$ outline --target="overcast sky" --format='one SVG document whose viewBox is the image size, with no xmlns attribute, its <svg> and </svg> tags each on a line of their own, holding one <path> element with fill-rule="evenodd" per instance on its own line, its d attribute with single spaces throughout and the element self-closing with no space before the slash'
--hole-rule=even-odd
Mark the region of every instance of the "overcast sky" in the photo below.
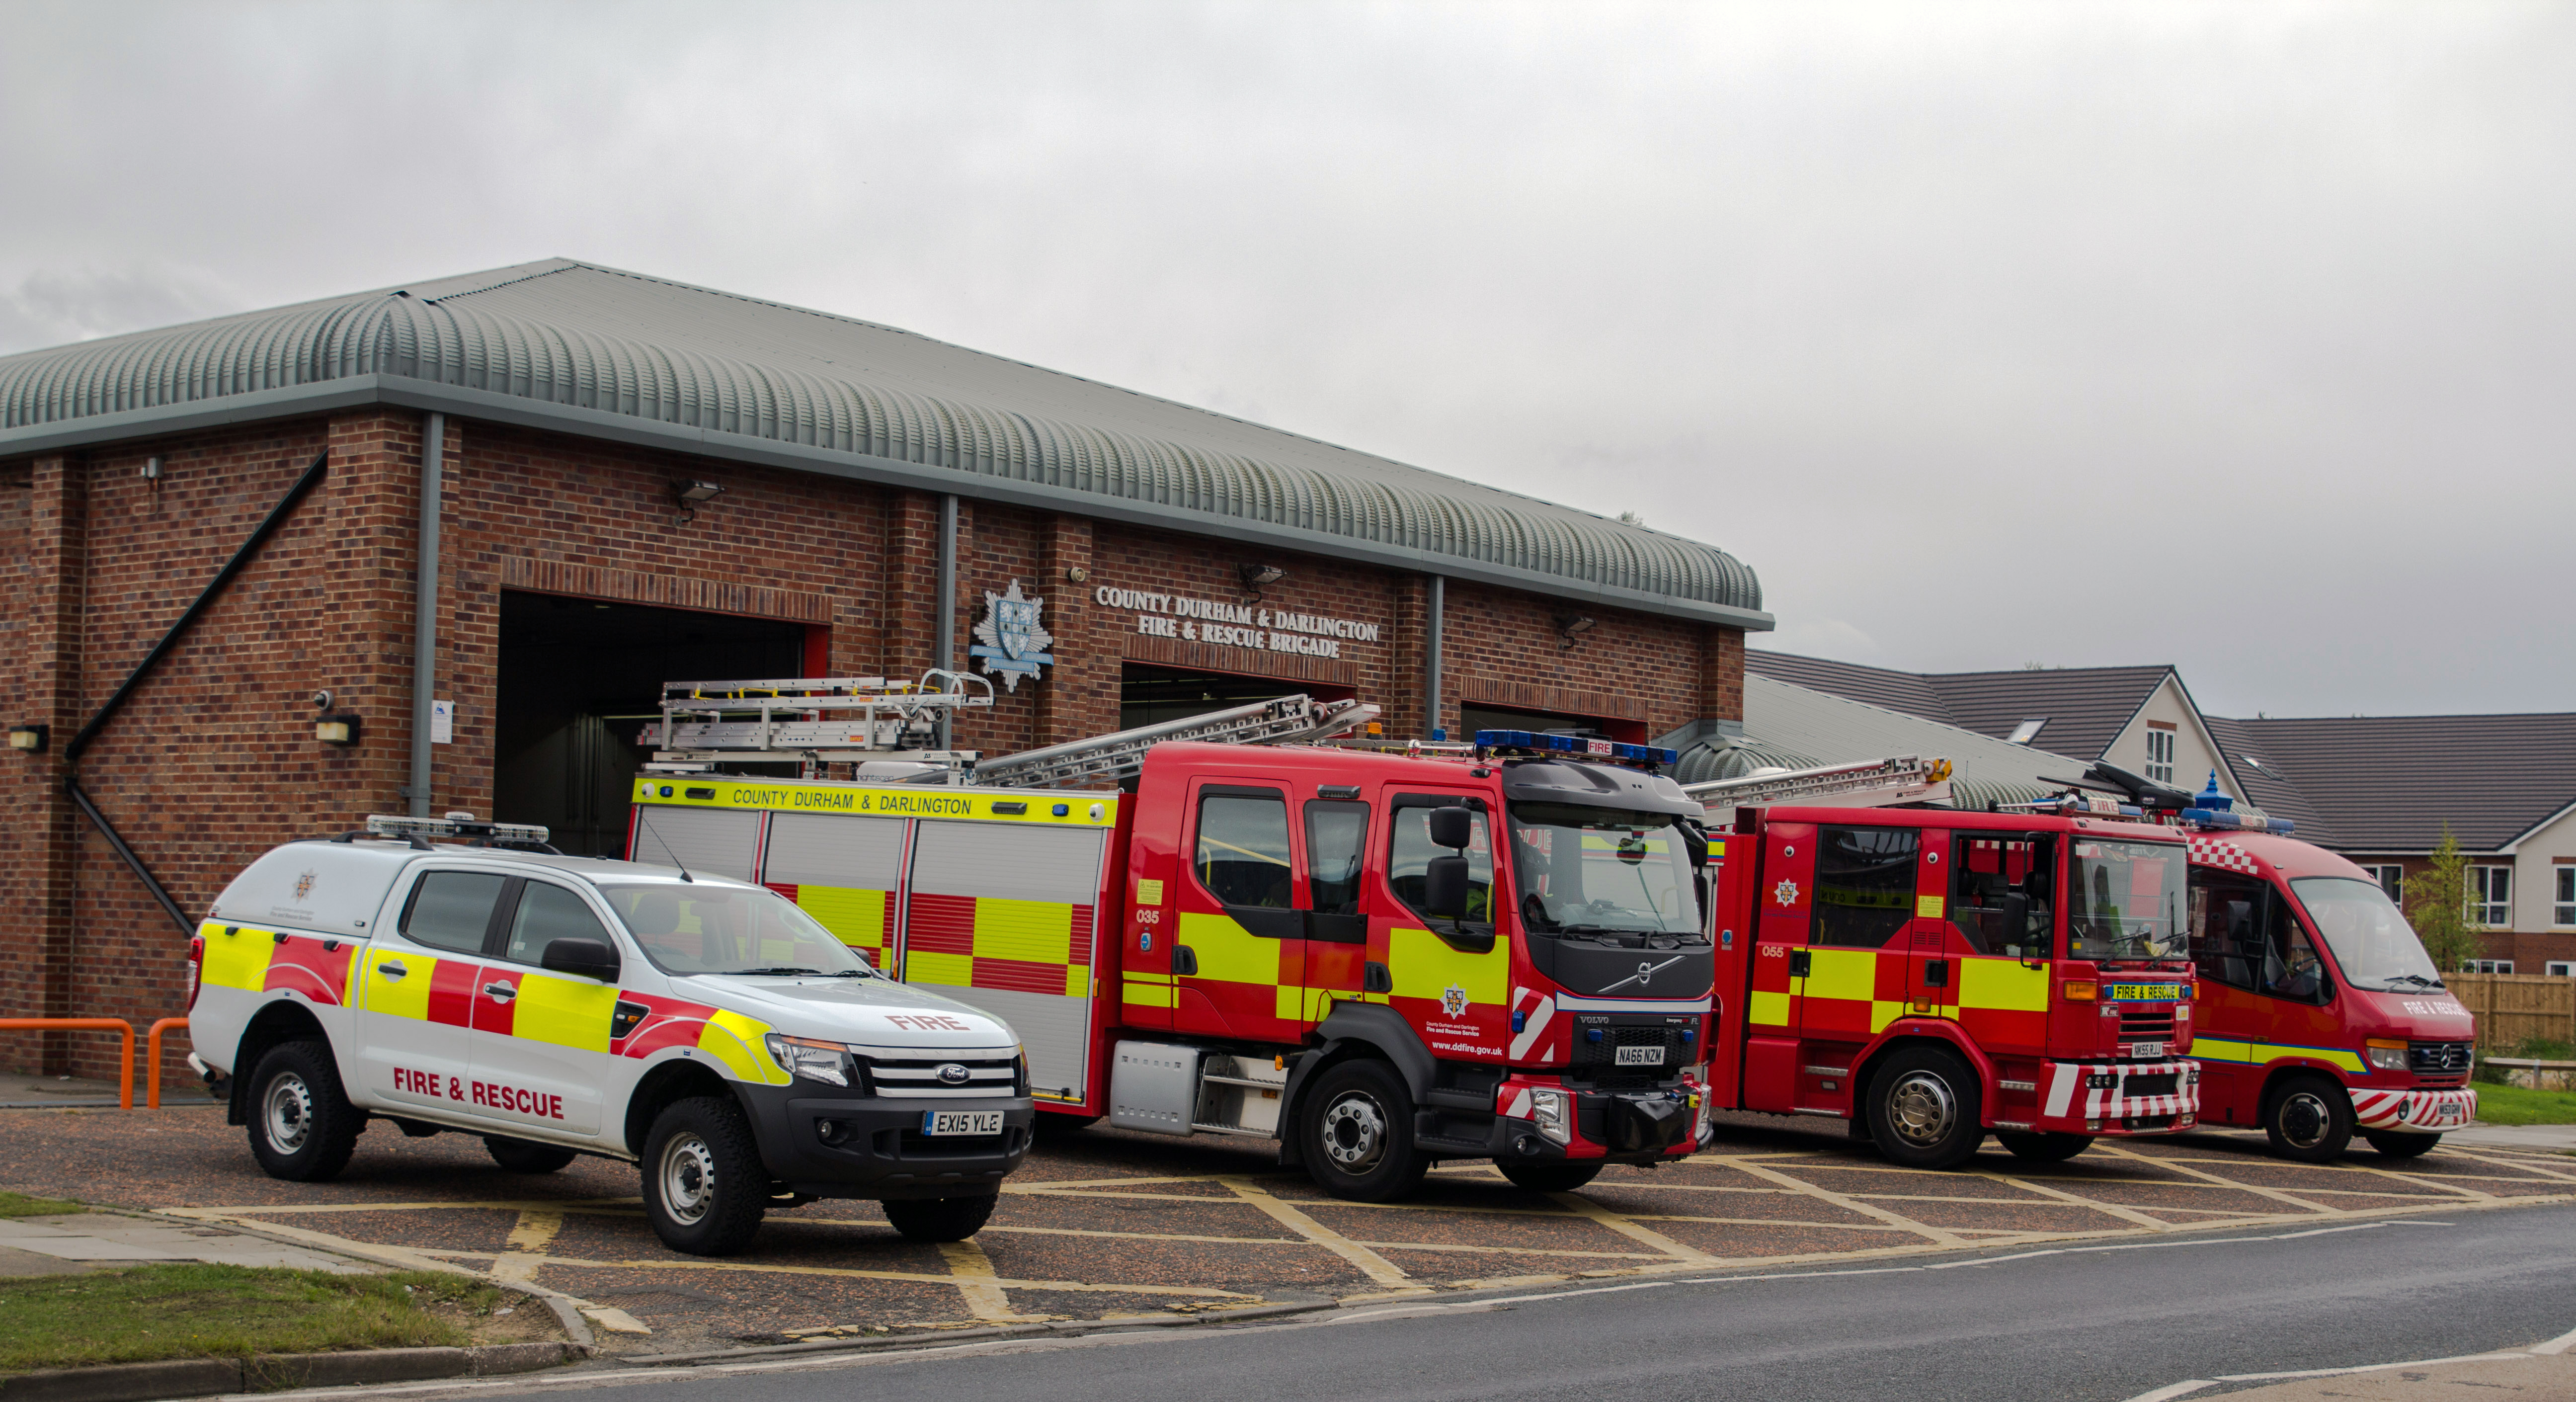
<svg viewBox="0 0 2576 1402">
<path fill-rule="evenodd" d="M 0 64 L 0 353 L 551 256 L 577 258 L 879 321 L 1649 524 L 1725 548 L 1757 569 L 1780 631 L 1755 645 L 1921 670 L 2174 662 L 2207 711 L 2272 715 L 2576 709 L 2576 8 L 2564 4 L 1504 5 L 315 5 L 120 5 L 11 3 Z"/>
</svg>

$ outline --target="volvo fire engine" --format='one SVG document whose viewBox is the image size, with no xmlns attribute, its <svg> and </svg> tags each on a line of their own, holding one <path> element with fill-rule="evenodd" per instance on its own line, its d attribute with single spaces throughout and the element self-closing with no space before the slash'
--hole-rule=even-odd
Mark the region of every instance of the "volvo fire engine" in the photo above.
<svg viewBox="0 0 2576 1402">
<path fill-rule="evenodd" d="M 2183 835 L 2136 806 L 2082 793 L 1998 813 L 1871 805 L 1935 803 L 1946 797 L 1947 763 L 1904 759 L 1690 786 L 1713 816 L 1729 811 L 1714 917 L 1718 1027 L 1711 1086 L 1717 1107 L 1844 1119 L 1895 1162 L 1929 1168 L 1965 1162 L 1991 1131 L 2015 1156 L 2047 1162 L 2072 1157 L 2101 1136 L 2162 1135 L 2190 1128 L 2197 1118 L 2200 1064 L 2188 1058 L 2196 982 L 2186 943 L 2187 872 Z"/>
<path fill-rule="evenodd" d="M 1350 737 L 1376 709 L 1291 697 L 986 762 L 968 751 L 888 748 L 935 734 L 920 716 L 972 702 L 971 691 L 934 676 L 917 685 L 861 679 L 673 684 L 635 795 L 629 853 L 766 883 L 887 971 L 1005 1019 L 1023 1042 L 1039 1114 L 1160 1134 L 1269 1138 L 1335 1196 L 1382 1201 L 1410 1191 L 1438 1158 L 1491 1158 L 1511 1181 L 1539 1191 L 1580 1187 L 1608 1163 L 1652 1163 L 1689 1154 L 1705 1139 L 1712 941 L 1705 916 L 1703 809 L 1662 773 L 1673 752 L 1553 734 L 1483 732 L 1477 745 L 1374 748 Z M 784 761 L 801 766 L 792 780 L 715 773 L 716 765 Z M 1052 787 L 1113 782 L 1123 793 Z M 846 761 L 859 777 L 822 777 Z"/>
</svg>

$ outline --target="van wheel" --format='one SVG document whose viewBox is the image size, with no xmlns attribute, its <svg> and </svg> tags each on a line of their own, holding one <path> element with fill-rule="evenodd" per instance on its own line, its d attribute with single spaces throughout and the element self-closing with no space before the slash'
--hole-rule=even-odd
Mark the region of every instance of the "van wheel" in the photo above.
<svg viewBox="0 0 2576 1402">
<path fill-rule="evenodd" d="M 1868 1105 L 1874 1140 L 1886 1159 L 1908 1167 L 1941 1169 L 1967 1162 L 1983 1139 L 1979 1084 L 1967 1065 L 1948 1052 L 1912 1046 L 1891 1054 L 1872 1079 Z"/>
<path fill-rule="evenodd" d="M 2263 1123 L 2274 1155 L 2306 1163 L 2330 1163 L 2342 1157 L 2354 1132 L 2354 1118 L 2349 1098 L 2339 1085 L 2320 1076 L 2293 1077 L 2275 1087 L 2264 1102 Z"/>
<path fill-rule="evenodd" d="M 1430 1165 L 1412 1139 L 1414 1105 L 1403 1081 L 1389 1064 L 1371 1059 L 1353 1059 L 1328 1068 L 1303 1098 L 1297 1131 L 1302 1138 L 1303 1159 L 1312 1179 L 1327 1193 L 1346 1200 L 1380 1202 L 1401 1198 L 1419 1186 Z"/>
<path fill-rule="evenodd" d="M 2374 1150 L 2386 1158 L 2405 1159 L 2419 1157 L 2427 1153 L 2439 1143 L 2442 1136 L 2437 1134 L 2378 1132 L 2365 1131 L 2364 1137 Z"/>
<path fill-rule="evenodd" d="M 2070 1133 L 1997 1131 L 1995 1137 L 2001 1145 L 2016 1157 L 2027 1161 L 2049 1163 L 2066 1161 L 2086 1150 L 2094 1141 L 2094 1136 Z"/>
<path fill-rule="evenodd" d="M 748 1246 L 762 1221 L 770 1193 L 769 1178 L 741 1109 L 730 1099 L 708 1096 L 678 1100 L 659 1112 L 648 1135 L 642 1165 L 645 1213 L 657 1236 L 674 1251 L 703 1256 L 731 1255 Z"/>
<path fill-rule="evenodd" d="M 298 1040 L 274 1046 L 260 1057 L 249 1082 L 249 1138 L 255 1158 L 270 1176 L 288 1181 L 323 1182 L 340 1175 L 351 1157 L 365 1118 L 346 1099 L 331 1050 L 324 1041 Z"/>
<path fill-rule="evenodd" d="M 1598 1176 L 1603 1165 L 1598 1163 L 1543 1162 L 1532 1163 L 1498 1164 L 1498 1168 L 1511 1183 L 1527 1191 L 1539 1193 L 1565 1192 L 1581 1188 Z"/>
<path fill-rule="evenodd" d="M 998 1193 L 984 1196 L 882 1201 L 881 1206 L 890 1224 L 908 1241 L 931 1243 L 961 1241 L 973 1236 L 985 1225 L 998 1203 Z"/>
<path fill-rule="evenodd" d="M 574 1151 L 523 1139 L 499 1136 L 485 1136 L 483 1142 L 491 1158 L 502 1168 L 513 1172 L 538 1174 L 554 1172 L 570 1164 L 577 1156 Z"/>
</svg>

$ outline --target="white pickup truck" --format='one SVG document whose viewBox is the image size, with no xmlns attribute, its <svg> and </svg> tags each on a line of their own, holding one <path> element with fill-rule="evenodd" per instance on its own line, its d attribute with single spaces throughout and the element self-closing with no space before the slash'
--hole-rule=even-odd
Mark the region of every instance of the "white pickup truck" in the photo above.
<svg viewBox="0 0 2576 1402">
<path fill-rule="evenodd" d="M 672 1249 L 711 1256 L 743 1249 L 769 1208 L 825 1197 L 875 1199 L 906 1238 L 950 1242 L 976 1233 L 1031 1140 L 1033 1112 L 1024 1057 L 1013 1030 L 987 1013 L 887 978 L 794 904 L 760 886 L 672 867 L 551 855 L 543 831 L 461 818 L 371 818 L 363 831 L 275 847 L 229 883 L 191 944 L 190 1036 L 211 1076 L 230 1077 L 231 1122 L 248 1124 L 252 1152 L 271 1176 L 312 1182 L 339 1174 L 371 1120 L 419 1137 L 451 1130 L 480 1136 L 502 1168 L 547 1173 L 586 1153 L 638 1162 L 648 1220 Z"/>
</svg>

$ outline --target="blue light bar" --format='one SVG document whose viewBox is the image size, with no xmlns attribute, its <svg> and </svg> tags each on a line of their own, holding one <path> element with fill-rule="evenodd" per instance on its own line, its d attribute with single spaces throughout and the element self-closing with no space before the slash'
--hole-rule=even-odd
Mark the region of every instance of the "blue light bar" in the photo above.
<svg viewBox="0 0 2576 1402">
<path fill-rule="evenodd" d="M 2295 828 L 2294 820 L 2280 817 L 2260 817 L 2205 808 L 2183 809 L 2178 816 L 2184 824 L 2205 830 L 2227 830 L 2287 834 Z"/>
<path fill-rule="evenodd" d="M 1672 749 L 1561 735 L 1514 730 L 1480 730 L 1475 733 L 1475 743 L 1484 749 L 1531 751 L 1646 765 L 1673 765 L 1678 763 L 1678 752 Z"/>
</svg>

